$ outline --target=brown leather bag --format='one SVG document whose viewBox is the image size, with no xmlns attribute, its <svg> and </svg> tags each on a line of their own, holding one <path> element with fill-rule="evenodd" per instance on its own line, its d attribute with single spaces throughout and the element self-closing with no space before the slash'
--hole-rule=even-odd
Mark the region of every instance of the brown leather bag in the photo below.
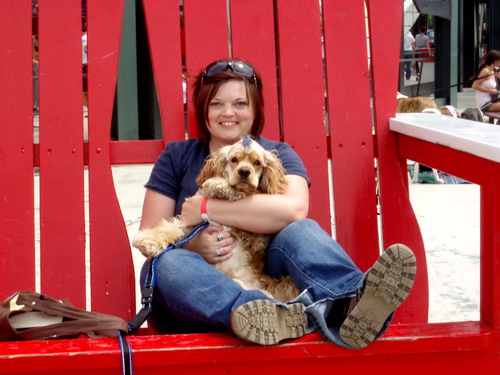
<svg viewBox="0 0 500 375">
<path fill-rule="evenodd" d="M 0 341 L 41 340 L 48 339 L 77 337 L 83 334 L 89 337 L 117 337 L 120 332 L 127 334 L 129 327 L 127 322 L 118 317 L 100 313 L 83 310 L 75 307 L 67 300 L 58 300 L 49 296 L 29 291 L 20 291 L 0 303 Z"/>
</svg>

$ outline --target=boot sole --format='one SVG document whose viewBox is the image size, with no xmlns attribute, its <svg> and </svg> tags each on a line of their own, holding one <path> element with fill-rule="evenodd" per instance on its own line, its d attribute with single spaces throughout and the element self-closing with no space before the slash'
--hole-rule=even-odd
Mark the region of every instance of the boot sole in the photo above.
<svg viewBox="0 0 500 375">
<path fill-rule="evenodd" d="M 232 330 L 236 336 L 243 340 L 262 345 L 274 345 L 285 339 L 290 339 L 302 337 L 306 333 L 307 327 L 307 318 L 304 312 L 304 305 L 300 303 L 295 303 L 291 304 L 286 307 L 276 305 L 270 301 L 266 300 L 254 300 L 236 308 L 231 315 L 230 321 Z"/>
<path fill-rule="evenodd" d="M 401 244 L 391 246 L 381 255 L 367 275 L 365 290 L 359 302 L 341 326 L 340 335 L 343 341 L 351 347 L 361 349 L 374 341 L 389 316 L 407 297 L 413 285 L 416 272 L 416 259 L 412 251 L 407 247 Z"/>
</svg>

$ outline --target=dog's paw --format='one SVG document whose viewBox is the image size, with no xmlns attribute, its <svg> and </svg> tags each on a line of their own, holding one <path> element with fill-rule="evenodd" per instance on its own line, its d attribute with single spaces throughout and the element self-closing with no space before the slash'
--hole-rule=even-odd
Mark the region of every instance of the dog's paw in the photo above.
<svg viewBox="0 0 500 375">
<path fill-rule="evenodd" d="M 163 219 L 156 227 L 149 229 L 145 229 L 137 233 L 134 238 L 132 244 L 135 248 L 139 249 L 143 255 L 150 259 L 155 257 L 165 249 L 176 242 L 179 239 L 186 233 L 186 228 L 178 218 L 174 218 L 168 221 Z"/>
<path fill-rule="evenodd" d="M 233 201 L 241 199 L 247 196 L 247 194 L 232 187 L 226 179 L 222 177 L 214 177 L 207 180 L 203 183 L 202 188 L 204 192 L 204 195 L 210 198 L 224 199 L 225 200 Z"/>
<path fill-rule="evenodd" d="M 161 242 L 149 235 L 144 231 L 139 231 L 134 237 L 132 244 L 134 247 L 141 251 L 141 252 L 146 258 L 151 259 L 155 257 L 163 251 L 168 245 Z"/>
</svg>

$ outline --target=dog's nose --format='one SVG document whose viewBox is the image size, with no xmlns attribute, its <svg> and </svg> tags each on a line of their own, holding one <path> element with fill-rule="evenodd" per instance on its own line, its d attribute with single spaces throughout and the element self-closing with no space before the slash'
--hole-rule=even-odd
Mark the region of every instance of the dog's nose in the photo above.
<svg viewBox="0 0 500 375">
<path fill-rule="evenodd" d="M 245 179 L 249 177 L 251 172 L 249 168 L 242 168 L 238 170 L 238 174 L 240 177 Z"/>
</svg>

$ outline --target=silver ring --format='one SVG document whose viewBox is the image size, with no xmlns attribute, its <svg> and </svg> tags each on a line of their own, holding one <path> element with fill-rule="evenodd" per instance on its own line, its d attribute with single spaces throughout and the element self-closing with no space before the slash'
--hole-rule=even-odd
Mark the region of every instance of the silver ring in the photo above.
<svg viewBox="0 0 500 375">
<path fill-rule="evenodd" d="M 219 232 L 217 232 L 217 241 L 222 241 L 223 239 L 223 237 L 221 233 Z"/>
<path fill-rule="evenodd" d="M 221 251 L 220 247 L 219 249 L 216 250 L 216 256 L 219 256 Z"/>
</svg>

